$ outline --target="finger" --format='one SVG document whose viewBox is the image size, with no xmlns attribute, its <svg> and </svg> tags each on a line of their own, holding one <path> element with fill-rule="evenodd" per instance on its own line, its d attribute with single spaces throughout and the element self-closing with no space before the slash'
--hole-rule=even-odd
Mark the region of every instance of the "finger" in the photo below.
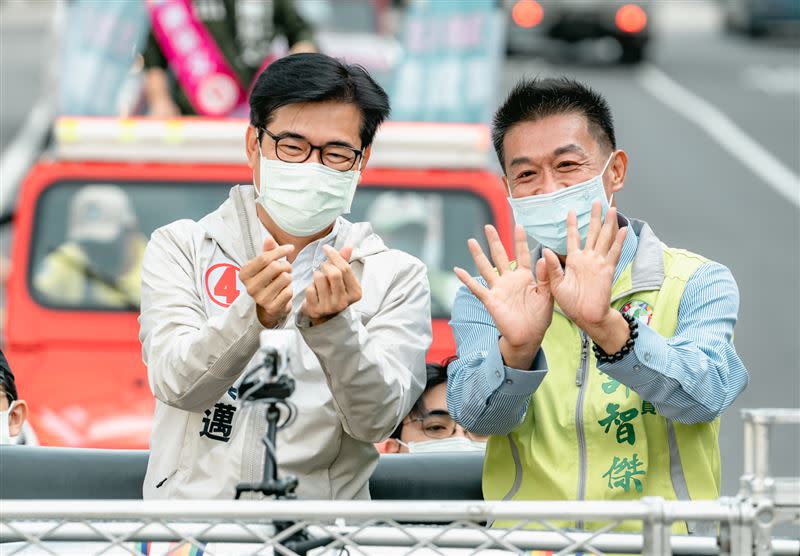
<svg viewBox="0 0 800 556">
<path fill-rule="evenodd" d="M 293 297 L 293 289 L 289 286 L 280 291 L 270 304 L 268 309 L 274 314 L 288 314 L 291 310 L 291 301 Z M 287 310 L 287 304 L 289 309 Z"/>
<path fill-rule="evenodd" d="M 615 208 L 610 208 L 606 215 L 605 220 L 595 245 L 595 250 L 602 255 L 606 255 L 608 252 L 616 236 L 616 234 L 619 229 L 617 216 L 617 212 Z"/>
<path fill-rule="evenodd" d="M 294 245 L 286 244 L 288 245 L 279 246 L 267 252 L 263 252 L 244 265 L 240 271 L 240 279 L 243 283 L 247 281 L 252 277 L 257 275 L 265 268 L 274 261 L 287 256 L 294 251 Z M 265 239 L 265 246 L 267 242 Z"/>
<path fill-rule="evenodd" d="M 459 267 L 454 267 L 454 271 L 458 278 L 470 291 L 477 298 L 483 303 L 484 303 L 488 296 L 489 290 L 463 269 Z"/>
<path fill-rule="evenodd" d="M 567 254 L 580 250 L 580 236 L 577 225 L 577 217 L 574 211 L 570 210 L 567 217 Z"/>
<path fill-rule="evenodd" d="M 508 257 L 504 247 L 503 246 L 498 233 L 495 227 L 491 225 L 486 225 L 484 228 L 490 253 L 498 274 L 502 275 L 506 271 L 510 270 L 510 265 Z"/>
<path fill-rule="evenodd" d="M 619 261 L 627 232 L 627 227 L 623 227 L 617 231 L 615 240 L 610 249 L 607 256 L 607 260 L 613 264 L 615 268 Z"/>
<path fill-rule="evenodd" d="M 291 254 L 295 249 L 293 245 L 289 244 L 285 244 L 277 247 L 269 251 L 264 252 L 258 257 L 267 265 L 274 261 L 284 258 Z"/>
<path fill-rule="evenodd" d="M 317 307 L 319 303 L 319 298 L 315 284 L 313 284 L 306 288 L 305 293 L 305 302 L 306 306 L 310 306 Z"/>
<path fill-rule="evenodd" d="M 585 244 L 583 248 L 586 249 L 594 249 L 599 234 L 601 229 L 601 206 L 599 201 L 594 201 L 592 204 L 590 219 L 590 223 Z"/>
<path fill-rule="evenodd" d="M 530 249 L 527 240 L 527 235 L 523 226 L 517 225 L 515 229 L 515 254 L 518 265 L 519 268 L 530 269 L 531 267 L 531 262 Z"/>
<path fill-rule="evenodd" d="M 332 247 L 326 245 L 322 248 L 332 264 L 334 264 L 342 273 L 342 279 L 349 298 L 353 298 L 360 290 L 360 285 L 348 261 L 353 249 L 348 246 L 344 247 L 341 251 L 337 251 Z"/>
<path fill-rule="evenodd" d="M 351 246 L 344 246 L 339 252 L 340 256 L 346 261 L 349 263 L 352 255 L 353 249 Z"/>
<path fill-rule="evenodd" d="M 535 268 L 535 272 L 538 290 L 549 295 L 550 293 L 550 289 L 549 274 L 548 274 L 546 261 L 544 257 L 537 259 Z"/>
<path fill-rule="evenodd" d="M 271 251 L 274 249 L 278 247 L 278 245 L 276 241 L 270 236 L 268 236 L 264 241 L 262 247 L 262 252 L 266 252 Z"/>
<path fill-rule="evenodd" d="M 550 286 L 551 288 L 558 285 L 564 277 L 564 273 L 559 260 L 555 253 L 551 250 L 546 248 L 543 251 L 543 256 L 545 260 L 546 269 Z"/>
<path fill-rule="evenodd" d="M 484 278 L 490 287 L 494 284 L 497 275 L 491 263 L 487 258 L 477 240 L 471 238 L 468 241 L 468 248 L 472 256 L 480 275 Z"/>
<path fill-rule="evenodd" d="M 342 300 L 345 300 L 347 296 L 347 292 L 344 284 L 342 271 L 330 262 L 328 262 L 322 265 L 322 270 L 326 277 L 330 286 L 331 294 L 331 301 L 333 305 L 338 306 Z"/>
<path fill-rule="evenodd" d="M 262 270 L 255 276 L 250 278 L 243 282 L 246 286 L 248 293 L 256 293 L 268 287 L 275 278 L 284 273 L 291 275 L 292 267 L 287 261 L 274 261 Z"/>
<path fill-rule="evenodd" d="M 332 264 L 338 268 L 343 271 L 349 266 L 349 262 L 346 258 L 342 256 L 341 252 L 337 250 L 329 245 L 324 245 L 323 250 L 328 259 Z M 342 251 L 348 250 L 352 252 L 352 249 L 348 247 L 344 247 Z"/>
<path fill-rule="evenodd" d="M 255 292 L 254 299 L 260 306 L 267 308 L 272 302 L 285 288 L 290 287 L 292 283 L 291 274 L 287 273 L 281 273 L 264 288 L 259 291 Z"/>
<path fill-rule="evenodd" d="M 315 271 L 313 277 L 313 282 L 317 292 L 318 298 L 318 308 L 323 309 L 329 304 L 331 295 L 329 283 L 325 275 L 320 271 Z"/>
</svg>

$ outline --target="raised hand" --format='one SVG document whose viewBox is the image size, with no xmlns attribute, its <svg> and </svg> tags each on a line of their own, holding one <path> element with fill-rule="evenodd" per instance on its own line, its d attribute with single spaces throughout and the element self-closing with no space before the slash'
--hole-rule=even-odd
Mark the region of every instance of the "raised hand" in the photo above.
<svg viewBox="0 0 800 556">
<path fill-rule="evenodd" d="M 289 244 L 278 246 L 274 239 L 270 237 L 265 240 L 262 253 L 244 265 L 240 271 L 240 279 L 245 287 L 247 292 L 255 300 L 257 316 L 261 324 L 267 328 L 275 328 L 291 311 L 291 303 L 293 295 L 291 274 L 292 270 L 291 263 L 283 259 L 294 251 L 294 246 Z"/>
<path fill-rule="evenodd" d="M 475 239 L 468 240 L 468 246 L 477 268 L 487 285 L 483 285 L 463 269 L 456 267 L 454 271 L 458 277 L 481 302 L 492 317 L 501 336 L 500 349 L 506 364 L 515 368 L 528 369 L 552 320 L 553 302 L 543 259 L 536 262 L 536 281 L 533 276 L 530 254 L 524 229 L 520 225 L 515 228 L 515 242 L 516 268 L 513 269 L 494 226 L 485 226 L 485 232 L 495 269 Z"/>
<path fill-rule="evenodd" d="M 561 310 L 578 326 L 593 338 L 602 334 L 602 330 L 611 320 L 616 312 L 611 309 L 610 304 L 611 292 L 615 270 L 622 250 L 627 228 L 619 229 L 616 208 L 610 208 L 606 214 L 605 222 L 601 224 L 601 208 L 599 200 L 594 202 L 592 209 L 589 228 L 585 245 L 581 248 L 576 215 L 571 210 L 567 218 L 568 233 L 566 262 L 563 270 L 556 254 L 548 249 L 543 250 L 550 282 L 550 289 Z"/>
<path fill-rule="evenodd" d="M 305 301 L 302 310 L 311 320 L 312 325 L 318 325 L 337 315 L 352 304 L 360 300 L 362 296 L 362 292 L 360 284 L 355 276 L 349 263 L 352 252 L 352 247 L 344 247 L 340 252 L 327 244 L 323 249 L 328 258 L 319 271 L 314 272 L 313 283 L 305 290 Z"/>
</svg>

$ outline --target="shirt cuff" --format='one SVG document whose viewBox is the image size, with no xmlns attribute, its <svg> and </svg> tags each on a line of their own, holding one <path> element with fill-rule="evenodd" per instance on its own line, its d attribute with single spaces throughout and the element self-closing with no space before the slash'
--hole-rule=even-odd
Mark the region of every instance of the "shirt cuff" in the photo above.
<svg viewBox="0 0 800 556">
<path fill-rule="evenodd" d="M 656 331 L 640 322 L 638 328 L 639 334 L 635 342 L 634 348 L 619 361 L 612 363 L 605 363 L 598 365 L 598 369 L 627 386 L 635 390 L 639 387 L 665 375 L 668 364 L 668 347 L 664 338 Z"/>
<path fill-rule="evenodd" d="M 499 347 L 499 341 L 494 343 L 485 357 L 484 369 L 487 374 L 487 381 L 492 392 L 498 392 L 511 395 L 532 395 L 545 377 L 547 372 L 547 362 L 542 348 L 537 352 L 530 370 L 521 370 L 504 365 Z"/>
</svg>

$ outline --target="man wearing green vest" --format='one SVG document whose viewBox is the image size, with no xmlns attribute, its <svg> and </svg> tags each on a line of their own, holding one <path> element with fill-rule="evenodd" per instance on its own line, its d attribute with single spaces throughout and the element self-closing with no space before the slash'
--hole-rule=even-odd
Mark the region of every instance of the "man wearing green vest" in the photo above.
<svg viewBox="0 0 800 556">
<path fill-rule="evenodd" d="M 748 374 L 733 345 L 733 332 L 738 310 L 738 289 L 729 269 L 698 255 L 664 245 L 645 222 L 622 216 L 616 209 L 615 194 L 623 189 L 628 161 L 627 153 L 617 148 L 609 106 L 600 95 L 580 83 L 565 78 L 521 80 L 494 116 L 493 137 L 515 218 L 515 261 L 510 261 L 493 226 L 485 230 L 492 262 L 473 238 L 468 245 L 482 278 L 472 278 L 462 269 L 454 269 L 465 286 L 456 297 L 451 323 L 457 342 L 458 359 L 449 366 L 447 401 L 452 416 L 467 430 L 490 435 L 482 480 L 485 498 L 492 500 L 630 500 L 649 495 L 681 500 L 716 499 L 720 493 L 719 416 L 748 384 Z M 692 524 L 678 523 L 674 531 L 697 531 Z M 530 252 L 526 235 L 540 244 Z"/>
</svg>

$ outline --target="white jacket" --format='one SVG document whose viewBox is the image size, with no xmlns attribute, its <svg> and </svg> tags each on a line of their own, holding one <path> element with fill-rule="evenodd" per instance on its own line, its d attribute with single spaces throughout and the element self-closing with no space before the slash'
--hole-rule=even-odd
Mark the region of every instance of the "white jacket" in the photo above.
<svg viewBox="0 0 800 556">
<path fill-rule="evenodd" d="M 183 219 L 154 231 L 146 250 L 142 272 L 140 335 L 150 386 L 157 400 L 150 444 L 150 457 L 143 489 L 144 498 L 234 498 L 236 483 L 261 481 L 265 451 L 261 439 L 266 429 L 264 406 L 239 405 L 234 387 L 243 372 L 255 365 L 262 326 L 257 319 L 254 303 L 238 279 L 238 269 L 261 251 L 262 226 L 256 214 L 253 186 L 235 186 L 221 207 L 198 222 Z M 298 329 L 298 351 L 302 365 L 295 365 L 296 390 L 290 399 L 298 408 L 297 420 L 278 434 L 279 472 L 299 477 L 298 497 L 309 499 L 368 499 L 368 480 L 379 458 L 373 444 L 389 436 L 422 392 L 425 384 L 425 355 L 431 340 L 429 288 L 423 263 L 405 253 L 388 249 L 367 223 L 352 224 L 341 218 L 334 247 L 354 246 L 351 264 L 364 292 L 361 300 L 320 326 L 309 327 L 297 313 L 303 301 L 302 292 L 295 296 L 293 313 L 282 326 Z M 214 279 L 225 266 L 210 270 L 217 265 L 234 265 L 239 294 L 227 308 L 215 293 Z"/>
</svg>

